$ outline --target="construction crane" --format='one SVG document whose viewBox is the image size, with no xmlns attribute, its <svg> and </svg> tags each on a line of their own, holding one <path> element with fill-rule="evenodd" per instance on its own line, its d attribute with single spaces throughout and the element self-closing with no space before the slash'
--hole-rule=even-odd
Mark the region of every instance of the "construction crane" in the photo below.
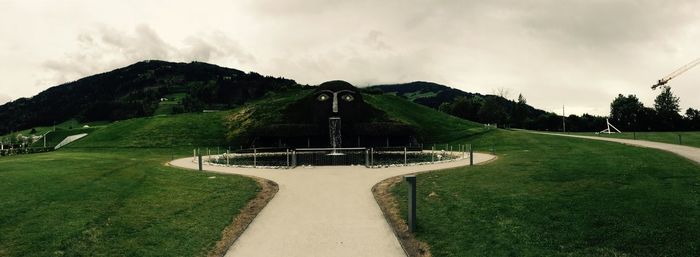
<svg viewBox="0 0 700 257">
<path fill-rule="evenodd" d="M 662 79 L 658 80 L 657 84 L 654 85 L 650 88 L 655 89 L 668 83 L 668 81 L 682 74 L 692 68 L 700 64 L 700 58 L 699 58 L 687 64 L 676 70 Z"/>
</svg>

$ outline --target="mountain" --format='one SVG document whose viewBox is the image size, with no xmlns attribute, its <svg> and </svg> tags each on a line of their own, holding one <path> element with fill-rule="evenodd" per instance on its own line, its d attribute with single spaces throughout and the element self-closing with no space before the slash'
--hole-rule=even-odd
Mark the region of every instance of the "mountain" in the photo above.
<svg viewBox="0 0 700 257">
<path fill-rule="evenodd" d="M 389 94 L 393 94 L 419 104 L 465 119 L 477 122 L 492 124 L 507 128 L 511 127 L 527 129 L 555 131 L 562 129 L 561 115 L 541 110 L 527 104 L 525 97 L 520 98 L 516 101 L 510 100 L 500 96 L 465 92 L 451 87 L 430 82 L 417 81 L 403 84 L 391 84 L 370 86 L 367 90 Z M 571 115 L 567 117 L 567 131 L 598 131 L 605 123 L 606 118 L 585 114 L 581 116 Z"/>
<path fill-rule="evenodd" d="M 300 87 L 294 80 L 264 76 L 253 72 L 247 73 L 242 71 L 199 62 L 179 63 L 160 61 L 142 61 L 126 67 L 80 79 L 76 81 L 52 87 L 31 98 L 21 98 L 0 106 L 0 134 L 40 126 L 47 126 L 75 118 L 82 122 L 97 121 L 110 121 L 161 114 L 169 114 L 189 112 L 199 112 L 206 109 L 218 110 L 231 108 L 261 97 L 268 92 L 285 88 Z"/>
<path fill-rule="evenodd" d="M 519 107 L 516 102 L 500 96 L 465 92 L 451 87 L 430 82 L 417 81 L 403 84 L 392 84 L 371 86 L 369 90 L 378 90 L 384 93 L 393 94 L 406 98 L 416 103 L 446 112 L 462 118 L 478 122 L 487 123 L 495 123 L 506 126 L 512 125 L 510 119 L 518 115 L 507 115 L 512 113 Z M 535 120 L 538 116 L 548 113 L 542 110 L 538 109 L 524 103 L 521 110 L 526 118 Z M 484 114 L 503 112 L 506 117 L 496 117 L 500 115 L 484 115 Z M 488 112 L 483 108 L 492 108 Z"/>
</svg>

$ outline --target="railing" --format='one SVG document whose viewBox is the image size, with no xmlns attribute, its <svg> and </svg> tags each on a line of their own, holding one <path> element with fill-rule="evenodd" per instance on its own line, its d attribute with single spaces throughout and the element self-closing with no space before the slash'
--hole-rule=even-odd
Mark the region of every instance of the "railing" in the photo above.
<svg viewBox="0 0 700 257">
<path fill-rule="evenodd" d="M 467 147 L 461 146 L 454 149 L 448 146 L 441 150 L 423 150 L 419 148 L 397 147 L 371 148 L 303 148 L 292 149 L 278 148 L 263 148 L 241 149 L 234 152 L 228 151 L 221 153 L 213 152 L 210 148 L 200 152 L 204 157 L 203 161 L 220 165 L 243 167 L 290 168 L 298 166 L 348 166 L 352 165 L 365 166 L 369 168 L 433 163 L 453 160 L 469 157 Z M 196 148 L 193 152 L 194 162 L 198 161 Z"/>
</svg>

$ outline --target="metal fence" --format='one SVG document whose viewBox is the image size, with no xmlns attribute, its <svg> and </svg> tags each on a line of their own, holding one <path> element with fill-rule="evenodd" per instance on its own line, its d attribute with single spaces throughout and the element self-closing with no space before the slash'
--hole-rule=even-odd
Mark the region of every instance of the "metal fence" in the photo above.
<svg viewBox="0 0 700 257">
<path fill-rule="evenodd" d="M 220 165 L 246 167 L 260 167 L 293 168 L 297 166 L 335 166 L 340 165 L 345 166 L 354 165 L 370 167 L 377 167 L 409 165 L 447 161 L 468 157 L 468 153 L 465 148 L 461 148 L 457 151 L 441 150 L 425 150 L 418 148 L 393 147 L 393 148 L 301 148 L 294 149 L 270 148 L 241 149 L 234 152 L 214 153 L 208 148 L 201 154 L 205 156 L 203 161 Z M 196 161 L 197 150 L 193 152 Z"/>
</svg>

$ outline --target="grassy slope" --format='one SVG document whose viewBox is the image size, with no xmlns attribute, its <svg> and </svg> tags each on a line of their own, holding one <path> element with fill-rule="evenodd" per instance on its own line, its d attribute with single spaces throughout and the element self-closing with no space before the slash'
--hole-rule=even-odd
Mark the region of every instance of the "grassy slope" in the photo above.
<svg viewBox="0 0 700 257">
<path fill-rule="evenodd" d="M 473 143 L 477 150 L 485 151 L 495 143 L 499 160 L 488 165 L 437 172 L 418 176 L 418 238 L 428 242 L 436 256 L 700 256 L 700 176 L 700 166 L 670 153 L 606 142 L 497 130 L 452 143 Z M 405 213 L 406 187 L 402 184 L 393 189 Z"/>
<path fill-rule="evenodd" d="M 95 131 L 86 137 L 67 146 L 71 148 L 94 147 L 135 147 L 140 148 L 181 147 L 214 146 L 225 144 L 225 137 L 224 116 L 229 113 L 227 111 L 208 113 L 193 113 L 165 116 L 158 116 L 139 118 L 115 122 L 110 125 Z"/>
<path fill-rule="evenodd" d="M 430 108 L 410 102 L 400 97 L 392 95 L 378 95 L 364 94 L 364 99 L 372 105 L 386 112 L 391 116 L 404 122 L 415 125 L 421 128 L 419 132 L 424 139 L 425 143 L 444 143 L 468 137 L 479 133 L 483 133 L 487 131 L 481 124 L 469 121 L 436 111 Z"/>
<path fill-rule="evenodd" d="M 589 133 L 572 133 L 577 135 L 596 136 L 618 138 L 629 139 L 633 139 L 636 133 L 636 139 L 640 140 L 644 140 L 675 144 L 679 144 L 679 139 L 678 135 L 681 135 L 682 144 L 685 145 L 697 147 L 700 147 L 700 132 L 696 131 L 690 132 L 627 132 L 619 134 L 596 134 L 588 132 Z"/>
</svg>

